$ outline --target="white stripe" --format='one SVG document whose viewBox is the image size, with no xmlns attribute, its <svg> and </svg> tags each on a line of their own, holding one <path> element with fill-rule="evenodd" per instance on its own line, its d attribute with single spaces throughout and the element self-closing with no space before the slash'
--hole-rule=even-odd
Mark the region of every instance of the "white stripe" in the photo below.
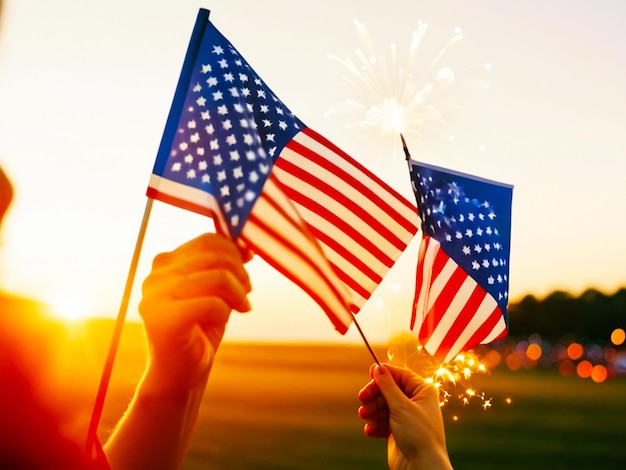
<svg viewBox="0 0 626 470">
<path fill-rule="evenodd" d="M 366 174 L 361 171 L 343 156 L 336 153 L 321 143 L 301 132 L 295 136 L 293 140 L 309 148 L 333 163 L 366 184 L 369 187 L 380 197 L 397 210 L 400 215 L 404 218 L 411 221 L 416 221 L 416 217 L 417 212 L 414 208 L 398 203 L 398 197 L 389 191 L 388 187 L 371 178 Z"/>
<path fill-rule="evenodd" d="M 459 352 L 463 350 L 467 343 L 475 333 L 483 325 L 485 321 L 493 312 L 497 306 L 497 302 L 485 291 L 485 295 L 478 309 L 474 313 L 470 321 L 454 343 L 445 359 L 446 362 L 454 358 Z"/>
<path fill-rule="evenodd" d="M 427 311 L 430 311 L 440 295 L 446 288 L 446 286 L 452 276 L 455 272 L 458 266 L 451 258 L 447 257 L 447 261 L 439 273 L 434 275 L 435 277 L 430 286 L 430 299 L 427 307 Z M 432 270 L 432 260 L 430 265 Z"/>
<path fill-rule="evenodd" d="M 487 344 L 493 341 L 506 331 L 507 327 L 503 316 L 501 314 L 497 323 L 494 327 L 492 331 L 482 340 L 480 344 Z"/>
<path fill-rule="evenodd" d="M 434 239 L 429 237 L 428 239 L 422 237 L 420 248 L 420 253 L 423 248 L 425 243 L 428 243 L 421 265 L 419 268 L 422 273 L 422 282 L 420 286 L 416 286 L 419 291 L 418 300 L 417 298 L 415 309 L 416 316 L 415 323 L 413 327 L 413 331 L 418 333 L 420 330 L 427 312 L 427 306 L 429 302 L 430 294 L 430 287 L 432 280 L 432 268 L 434 260 L 440 248 L 440 244 Z"/>
<path fill-rule="evenodd" d="M 256 202 L 253 210 L 255 217 L 262 221 L 309 256 L 310 260 L 304 259 L 292 251 L 278 239 L 250 220 L 245 225 L 242 234 L 243 238 L 261 248 L 265 256 L 269 256 L 273 262 L 294 276 L 302 286 L 306 286 L 312 291 L 316 293 L 329 315 L 333 315 L 348 328 L 352 320 L 352 316 L 346 308 L 346 304 L 350 302 L 350 296 L 322 253 L 318 244 L 310 239 L 305 235 L 308 231 L 289 200 L 271 178 L 265 184 L 263 194 Z M 300 227 L 295 227 L 279 212 L 269 203 L 269 199 L 273 199 L 283 208 L 287 209 L 290 217 L 294 218 Z M 340 294 L 336 294 L 329 286 L 334 286 Z M 343 303 L 337 296 L 343 296 Z M 318 267 L 319 272 L 313 268 Z"/>
<path fill-rule="evenodd" d="M 477 284 L 473 279 L 467 276 L 464 280 L 458 291 L 456 292 L 452 301 L 439 321 L 435 329 L 432 333 L 427 343 L 426 348 L 430 352 L 438 350 L 454 322 L 462 311 L 471 295 Z M 449 262 L 445 265 L 448 266 Z"/>
<path fill-rule="evenodd" d="M 216 199 L 212 195 L 205 191 L 164 178 L 151 173 L 148 186 L 153 189 L 165 195 L 190 202 L 194 204 L 211 210 L 214 212 L 220 212 Z"/>
</svg>

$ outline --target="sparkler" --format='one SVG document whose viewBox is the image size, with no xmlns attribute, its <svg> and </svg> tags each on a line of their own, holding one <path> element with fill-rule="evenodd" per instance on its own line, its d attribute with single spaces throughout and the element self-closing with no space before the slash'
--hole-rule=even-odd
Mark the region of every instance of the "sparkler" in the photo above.
<svg viewBox="0 0 626 470">
<path fill-rule="evenodd" d="M 392 346 L 387 353 L 389 361 L 396 364 L 413 370 L 424 377 L 426 382 L 434 385 L 440 391 L 440 406 L 443 407 L 452 400 L 456 400 L 466 407 L 477 400 L 484 411 L 492 408 L 492 397 L 487 397 L 485 393 L 477 390 L 471 386 L 470 380 L 474 374 L 485 374 L 489 372 L 486 366 L 472 350 L 458 355 L 455 359 L 446 364 L 440 364 L 435 362 L 434 358 L 426 353 L 421 345 L 417 344 L 417 340 L 409 335 L 409 339 L 401 345 Z M 462 391 L 453 393 L 453 389 Z"/>
</svg>

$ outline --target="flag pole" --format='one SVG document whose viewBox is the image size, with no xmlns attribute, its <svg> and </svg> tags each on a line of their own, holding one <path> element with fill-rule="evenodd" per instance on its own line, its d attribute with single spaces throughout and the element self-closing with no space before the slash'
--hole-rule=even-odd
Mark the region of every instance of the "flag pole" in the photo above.
<svg viewBox="0 0 626 470">
<path fill-rule="evenodd" d="M 110 380 L 115 359 L 126 317 L 138 264 L 153 203 L 153 198 L 147 198 L 145 209 L 131 261 L 123 294 L 115 324 L 106 360 L 101 377 L 98 391 L 93 409 L 85 446 L 85 452 L 91 460 L 93 450 L 97 440 L 97 433 L 98 427 L 103 410 L 105 398 Z"/>
<path fill-rule="evenodd" d="M 373 349 L 368 341 L 357 320 L 355 314 L 351 312 L 353 318 L 353 322 L 356 327 L 368 350 L 372 356 L 374 360 L 377 365 L 381 365 Z"/>
<path fill-rule="evenodd" d="M 401 140 L 403 149 L 405 156 L 405 160 L 406 158 L 407 162 L 409 161 L 411 157 L 409 151 L 404 137 L 402 133 L 400 133 Z"/>
</svg>

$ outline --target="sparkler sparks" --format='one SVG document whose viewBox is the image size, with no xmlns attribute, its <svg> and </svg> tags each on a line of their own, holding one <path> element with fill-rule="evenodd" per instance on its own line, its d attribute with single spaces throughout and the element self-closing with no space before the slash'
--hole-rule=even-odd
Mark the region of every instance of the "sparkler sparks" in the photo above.
<svg viewBox="0 0 626 470">
<path fill-rule="evenodd" d="M 469 381 L 474 374 L 481 373 L 488 373 L 488 369 L 477 357 L 472 351 L 460 354 L 453 360 L 446 364 L 435 364 L 434 359 L 423 350 L 422 346 L 415 345 L 416 339 L 408 339 L 404 344 L 391 347 L 388 351 L 388 358 L 391 362 L 411 369 L 425 377 L 425 381 L 434 385 L 440 392 L 440 406 L 443 407 L 452 400 L 456 400 L 463 405 L 467 406 L 474 402 L 479 402 L 482 409 L 487 410 L 492 407 L 492 398 L 472 387 Z M 459 389 L 463 390 L 460 392 L 452 392 Z"/>
<path fill-rule="evenodd" d="M 379 140 L 385 137 L 397 139 L 398 132 L 421 141 L 425 135 L 444 137 L 449 143 L 456 138 L 446 128 L 447 117 L 462 108 L 455 98 L 459 88 L 458 71 L 443 63 L 448 51 L 463 39 L 462 29 L 456 28 L 448 41 L 425 67 L 422 59 L 424 38 L 430 25 L 421 19 L 412 34 L 407 53 L 403 54 L 394 43 L 390 45 L 388 56 L 378 52 L 365 25 L 357 20 L 353 20 L 363 48 L 356 49 L 353 57 L 341 58 L 329 53 L 330 58 L 342 65 L 345 73 L 343 77 L 352 96 L 328 111 L 327 116 L 347 112 L 358 120 L 348 128 L 360 128 Z M 477 84 L 482 88 L 489 87 L 489 80 L 480 79 Z M 487 72 L 493 68 L 488 64 L 481 68 Z M 396 140 L 392 140 L 392 145 L 396 145 Z"/>
</svg>

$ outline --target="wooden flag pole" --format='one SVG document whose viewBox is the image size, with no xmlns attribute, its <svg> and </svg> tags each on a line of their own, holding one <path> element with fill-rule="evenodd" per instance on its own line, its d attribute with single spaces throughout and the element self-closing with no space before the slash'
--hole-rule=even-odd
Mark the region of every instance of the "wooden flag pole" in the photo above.
<svg viewBox="0 0 626 470">
<path fill-rule="evenodd" d="M 363 332 L 358 322 L 354 313 L 352 313 L 353 321 L 359 333 L 365 344 L 365 345 L 372 356 L 377 365 L 381 365 L 374 351 Z"/>
<path fill-rule="evenodd" d="M 153 198 L 147 198 L 146 204 L 127 278 L 113 333 L 109 347 L 108 353 L 101 377 L 98 391 L 94 405 L 86 439 L 85 452 L 89 458 L 91 458 L 97 441 L 97 432 L 104 405 L 105 398 L 110 380 L 115 359 L 125 321 L 140 256 L 153 203 Z"/>
</svg>

